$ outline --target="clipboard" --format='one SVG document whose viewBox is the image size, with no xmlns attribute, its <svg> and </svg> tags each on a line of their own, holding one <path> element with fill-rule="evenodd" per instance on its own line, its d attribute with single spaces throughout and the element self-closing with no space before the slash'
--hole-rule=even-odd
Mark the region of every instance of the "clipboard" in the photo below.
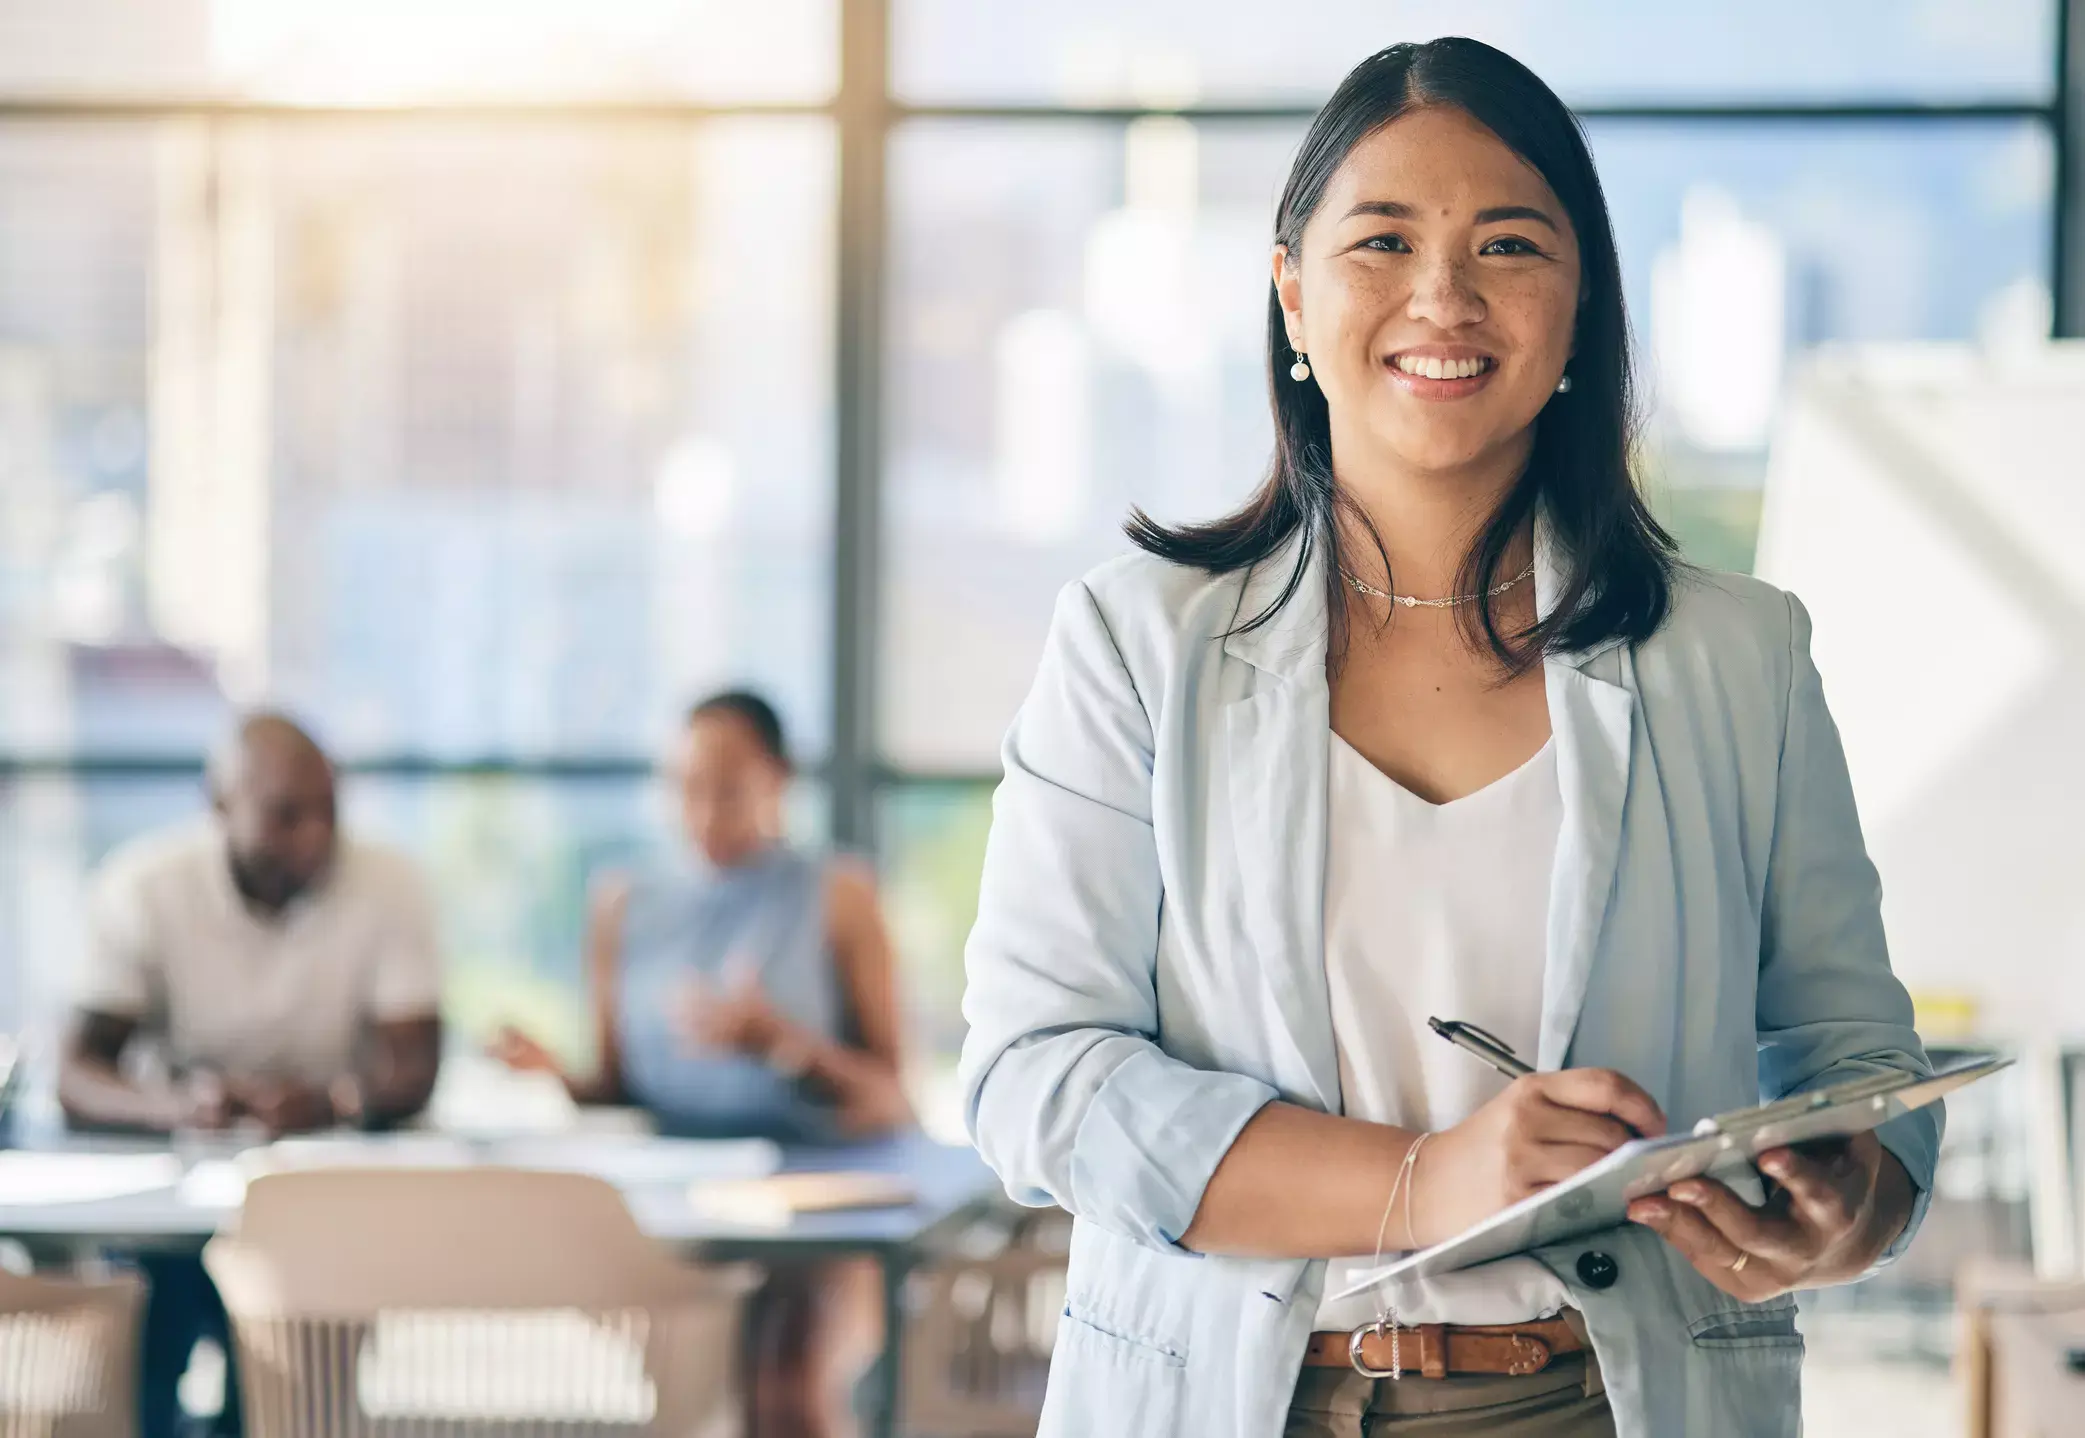
<svg viewBox="0 0 2085 1438">
<path fill-rule="evenodd" d="M 1748 1199 L 1763 1193 L 1751 1161 L 1766 1150 L 1807 1141 L 1858 1134 L 1914 1111 L 2012 1064 L 2011 1058 L 1993 1057 L 1960 1063 L 1929 1076 L 1893 1069 L 1699 1121 L 1690 1132 L 1628 1142 L 1586 1169 L 1519 1202 L 1450 1239 L 1370 1271 L 1332 1297 L 1339 1300 L 1370 1291 L 1387 1281 L 1444 1274 L 1621 1224 L 1629 1202 L 1686 1178 L 1704 1176 L 1729 1183 Z"/>
</svg>

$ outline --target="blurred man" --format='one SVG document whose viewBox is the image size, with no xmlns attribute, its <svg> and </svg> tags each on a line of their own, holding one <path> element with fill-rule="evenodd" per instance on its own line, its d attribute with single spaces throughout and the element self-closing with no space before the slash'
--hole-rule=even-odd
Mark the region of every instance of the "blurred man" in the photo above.
<svg viewBox="0 0 2085 1438">
<path fill-rule="evenodd" d="M 333 767 L 310 737 L 287 717 L 263 713 L 245 719 L 209 763 L 212 819 L 142 839 L 112 855 L 97 880 L 79 1006 L 61 1061 L 59 1100 L 74 1127 L 153 1131 L 250 1126 L 270 1136 L 337 1125 L 380 1126 L 410 1116 L 427 1104 L 440 1060 L 439 963 L 432 909 L 418 875 L 404 857 L 338 834 Z M 174 1433 L 179 1414 L 173 1391 L 197 1337 L 223 1337 L 223 1313 L 198 1262 L 153 1259 L 140 1387 L 145 1438 Z"/>
</svg>

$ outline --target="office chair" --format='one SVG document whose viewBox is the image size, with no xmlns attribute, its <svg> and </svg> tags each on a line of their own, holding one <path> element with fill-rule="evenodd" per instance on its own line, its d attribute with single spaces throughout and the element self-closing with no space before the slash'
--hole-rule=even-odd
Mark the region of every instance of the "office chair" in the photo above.
<svg viewBox="0 0 2085 1438">
<path fill-rule="evenodd" d="M 136 1428 L 135 1380 L 138 1327 L 143 1294 L 142 1280 L 130 1273 L 99 1279 L 27 1276 L 0 1271 L 0 1438 L 131 1438 Z"/>
<path fill-rule="evenodd" d="M 248 1438 L 377 1438 L 409 1431 L 465 1435 L 552 1432 L 588 1438 L 625 1434 L 720 1438 L 738 1431 L 737 1353 L 742 1305 L 754 1279 L 748 1270 L 690 1267 L 642 1234 L 613 1186 L 586 1175 L 499 1169 L 321 1169 L 267 1174 L 250 1183 L 236 1230 L 212 1240 L 204 1256 L 231 1318 Z"/>
</svg>

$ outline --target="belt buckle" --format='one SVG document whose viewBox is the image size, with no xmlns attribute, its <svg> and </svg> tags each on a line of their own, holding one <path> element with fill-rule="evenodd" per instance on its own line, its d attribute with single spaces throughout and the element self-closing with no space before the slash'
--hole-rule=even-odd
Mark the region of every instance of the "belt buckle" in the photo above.
<svg viewBox="0 0 2085 1438">
<path fill-rule="evenodd" d="M 1400 1328 L 1394 1319 L 1385 1317 L 1355 1328 L 1350 1335 L 1348 1349 L 1350 1364 L 1357 1373 L 1369 1379 L 1390 1379 L 1401 1382 L 1402 1369 L 1399 1339 Z M 1370 1334 L 1379 1337 L 1388 1336 L 1392 1343 L 1392 1367 L 1388 1369 L 1375 1369 L 1368 1365 L 1363 1356 L 1363 1346 Z"/>
</svg>

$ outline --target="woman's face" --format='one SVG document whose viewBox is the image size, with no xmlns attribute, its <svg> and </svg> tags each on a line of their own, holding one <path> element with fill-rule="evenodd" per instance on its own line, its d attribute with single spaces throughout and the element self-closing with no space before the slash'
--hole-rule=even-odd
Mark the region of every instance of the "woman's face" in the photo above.
<svg viewBox="0 0 2085 1438">
<path fill-rule="evenodd" d="M 1330 412 L 1335 463 L 1389 463 L 1424 471 L 1449 471 L 1527 450 L 1536 417 L 1551 399 L 1570 356 L 1580 285 L 1578 239 L 1545 179 L 1466 112 L 1453 107 L 1426 107 L 1408 113 L 1357 144 L 1335 174 L 1294 255 L 1277 246 L 1273 268 L 1293 347 L 1304 352 Z"/>
<path fill-rule="evenodd" d="M 729 711 L 698 715 L 686 727 L 669 762 L 669 776 L 678 789 L 684 833 L 692 845 L 714 866 L 731 867 L 750 861 L 780 837 L 783 802 L 788 780 L 787 769 L 766 751 L 750 724 Z"/>
</svg>

